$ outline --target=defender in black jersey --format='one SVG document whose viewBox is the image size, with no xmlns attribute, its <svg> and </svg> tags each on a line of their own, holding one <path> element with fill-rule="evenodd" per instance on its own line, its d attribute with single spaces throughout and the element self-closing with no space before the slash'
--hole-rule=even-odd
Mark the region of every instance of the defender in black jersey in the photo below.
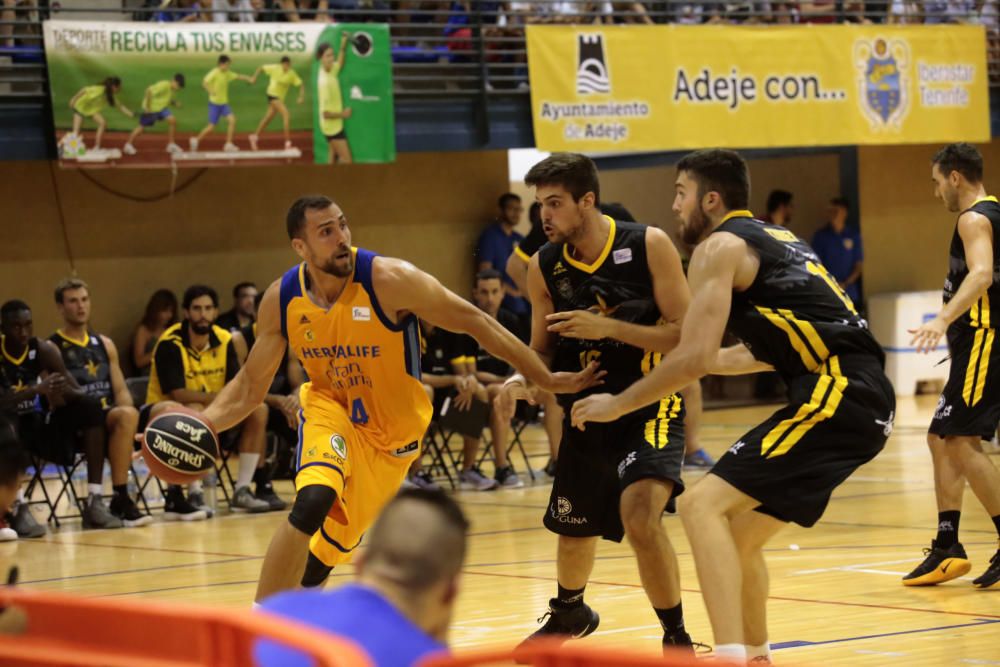
<svg viewBox="0 0 1000 667">
<path fill-rule="evenodd" d="M 139 417 L 119 364 L 118 352 L 113 340 L 90 329 L 89 322 L 91 307 L 89 288 L 83 280 L 73 278 L 61 281 L 55 288 L 55 300 L 64 324 L 49 339 L 60 351 L 66 369 L 87 396 L 98 403 L 103 413 L 107 454 L 110 465 L 113 490 L 109 516 L 102 499 L 101 481 L 103 470 L 103 455 L 98 458 L 88 456 L 88 496 L 83 514 L 83 527 L 104 527 L 112 515 L 125 527 L 143 526 L 152 522 L 152 517 L 140 511 L 128 493 L 127 484 Z"/>
<path fill-rule="evenodd" d="M 905 585 L 933 585 L 965 575 L 973 567 L 957 537 L 965 480 L 994 521 L 1000 540 L 1000 472 L 982 449 L 980 440 L 992 438 L 1000 418 L 1000 341 L 996 341 L 997 321 L 1000 317 L 1000 206 L 996 197 L 988 196 L 982 184 L 983 160 L 976 147 L 961 142 L 943 148 L 932 160 L 932 178 L 935 184 L 935 195 L 958 217 L 950 246 L 949 267 L 943 294 L 944 306 L 936 317 L 912 331 L 918 352 L 932 352 L 945 335 L 951 360 L 949 376 L 929 429 L 928 444 L 932 454 L 938 511 L 938 532 L 923 562 L 902 579 Z M 985 573 L 972 582 L 979 588 L 1000 586 L 1000 544 Z"/>
<path fill-rule="evenodd" d="M 676 341 L 689 296 L 677 251 L 662 230 L 603 216 L 599 209 L 599 186 L 595 164 L 583 155 L 555 154 L 531 168 L 525 182 L 534 186 L 548 243 L 530 260 L 527 284 L 532 305 L 532 348 L 556 371 L 577 371 L 599 362 L 605 387 L 619 392 L 652 370 Z M 564 425 L 550 501 L 544 517 L 545 527 L 558 534 L 558 594 L 550 603 L 548 622 L 529 639 L 545 636 L 580 637 L 594 631 L 600 619 L 582 599 L 592 567 L 598 538 L 620 541 L 626 534 L 634 550 L 646 592 L 664 629 L 664 644 L 690 647 L 692 641 L 684 629 L 676 557 L 660 521 L 667 502 L 683 490 L 680 475 L 684 446 L 682 397 L 668 392 L 650 406 L 640 406 L 608 425 L 583 431 Z M 521 378 L 513 376 L 498 399 L 498 409 L 512 413 L 512 399 L 529 397 Z M 564 408 L 593 390 L 558 397 Z"/>
<path fill-rule="evenodd" d="M 743 659 L 769 655 L 764 611 L 768 588 L 761 547 L 788 521 L 811 527 L 821 516 L 833 489 L 881 450 L 891 431 L 895 405 L 894 392 L 883 371 L 883 352 L 854 307 L 808 246 L 786 229 L 755 220 L 747 209 L 750 179 L 743 158 L 731 151 L 710 150 L 690 154 L 679 162 L 674 209 L 681 219 L 685 242 L 696 244 L 688 274 L 693 296 L 678 345 L 650 374 L 616 396 L 595 394 L 574 404 L 571 423 L 591 429 L 589 422 L 607 422 L 647 405 L 709 373 L 738 374 L 775 368 L 788 384 L 790 404 L 736 442 L 711 471 L 681 498 L 678 505 L 691 543 L 719 657 Z M 719 350 L 727 326 L 744 344 Z"/>
</svg>

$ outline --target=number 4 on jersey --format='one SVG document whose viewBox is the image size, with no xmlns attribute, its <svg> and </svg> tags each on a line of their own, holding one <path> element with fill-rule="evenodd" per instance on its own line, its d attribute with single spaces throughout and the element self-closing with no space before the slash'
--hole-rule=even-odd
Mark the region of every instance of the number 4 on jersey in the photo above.
<svg viewBox="0 0 1000 667">
<path fill-rule="evenodd" d="M 356 424 L 364 425 L 369 421 L 369 417 L 361 398 L 356 398 L 352 403 L 351 421 Z"/>
</svg>

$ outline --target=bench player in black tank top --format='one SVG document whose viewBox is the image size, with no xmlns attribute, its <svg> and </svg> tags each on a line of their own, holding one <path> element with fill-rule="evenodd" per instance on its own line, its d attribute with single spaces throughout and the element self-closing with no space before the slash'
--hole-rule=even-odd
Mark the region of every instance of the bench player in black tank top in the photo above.
<svg viewBox="0 0 1000 667">
<path fill-rule="evenodd" d="M 981 440 L 993 437 L 1000 417 L 1000 341 L 995 340 L 1000 311 L 1000 204 L 995 197 L 988 196 L 982 184 L 983 160 L 976 147 L 963 143 L 949 145 L 934 156 L 931 166 L 936 195 L 958 216 L 950 248 L 950 266 L 943 293 L 944 306 L 937 317 L 912 331 L 918 352 L 931 352 L 946 334 L 951 361 L 949 377 L 929 429 L 928 442 L 932 454 L 938 511 L 938 532 L 924 561 L 903 579 L 904 585 L 932 585 L 966 575 L 972 565 L 957 537 L 961 505 L 966 480 L 991 517 L 1000 537 L 1000 472 L 981 448 Z M 984 573 L 972 582 L 981 589 L 1000 585 L 1000 547 Z"/>
<path fill-rule="evenodd" d="M 683 323 L 680 343 L 650 374 L 619 395 L 597 394 L 574 404 L 571 417 L 573 425 L 611 421 L 709 373 L 742 374 L 775 368 L 787 382 L 791 404 L 742 437 L 678 503 L 693 552 L 720 659 L 769 659 L 765 611 L 768 583 L 761 547 L 789 521 L 808 527 L 820 518 L 834 488 L 881 450 L 891 431 L 895 405 L 894 392 L 883 371 L 883 352 L 848 298 L 819 263 L 811 248 L 786 229 L 755 220 L 747 209 L 750 179 L 743 158 L 731 151 L 713 150 L 692 153 L 679 161 L 674 210 L 681 219 L 685 242 L 698 243 L 688 271 L 693 300 Z M 726 325 L 744 344 L 720 350 Z"/>
<path fill-rule="evenodd" d="M 54 297 L 64 324 L 49 339 L 60 351 L 67 370 L 87 395 L 98 402 L 104 415 L 107 455 L 110 464 L 113 492 L 109 513 L 119 519 L 124 527 L 137 527 L 152 524 L 152 517 L 140 511 L 128 493 L 127 484 L 139 418 L 120 366 L 117 348 L 111 339 L 90 329 L 91 302 L 88 285 L 81 279 L 73 278 L 61 281 L 55 288 Z M 83 514 L 84 527 L 97 527 L 106 524 L 101 487 L 103 457 L 96 461 L 88 460 L 89 485 L 87 504 Z"/>
<path fill-rule="evenodd" d="M 597 361 L 604 373 L 604 386 L 619 392 L 651 370 L 662 355 L 675 345 L 689 296 L 678 253 L 662 230 L 607 218 L 599 210 L 599 185 L 596 167 L 585 155 L 556 154 L 534 166 L 525 177 L 542 206 L 542 219 L 548 241 L 529 262 L 528 285 L 532 308 L 532 348 L 556 371 L 577 371 Z M 618 542 L 626 534 L 635 553 L 644 588 L 664 630 L 663 645 L 691 647 L 691 640 L 684 627 L 676 556 L 660 521 L 667 502 L 684 489 L 679 477 L 684 450 L 683 402 L 679 395 L 667 393 L 650 407 L 640 406 L 606 427 L 577 430 L 565 425 L 544 525 L 559 536 L 557 565 L 558 595 L 550 603 L 549 620 L 534 636 L 582 637 L 595 629 L 600 619 L 582 598 L 593 565 L 599 537 Z M 528 393 L 518 375 L 508 380 L 498 402 L 498 410 L 512 413 L 511 398 L 526 398 Z M 564 409 L 593 390 L 558 397 Z"/>
</svg>

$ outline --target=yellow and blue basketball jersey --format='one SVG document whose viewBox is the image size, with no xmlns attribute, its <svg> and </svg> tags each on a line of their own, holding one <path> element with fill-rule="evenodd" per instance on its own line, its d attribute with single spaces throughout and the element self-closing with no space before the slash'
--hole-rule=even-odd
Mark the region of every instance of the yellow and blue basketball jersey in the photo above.
<svg viewBox="0 0 1000 667">
<path fill-rule="evenodd" d="M 304 263 L 284 273 L 280 287 L 281 321 L 282 331 L 309 378 L 300 393 L 306 418 L 313 403 L 326 401 L 338 404 L 348 413 L 355 429 L 365 435 L 365 440 L 384 450 L 396 450 L 419 443 L 429 423 L 432 410 L 420 380 L 420 345 L 418 319 L 411 314 L 395 324 L 381 309 L 372 285 L 372 268 L 376 254 L 363 249 L 355 249 L 355 271 L 335 304 L 327 309 L 318 306 L 308 295 L 308 274 Z"/>
</svg>

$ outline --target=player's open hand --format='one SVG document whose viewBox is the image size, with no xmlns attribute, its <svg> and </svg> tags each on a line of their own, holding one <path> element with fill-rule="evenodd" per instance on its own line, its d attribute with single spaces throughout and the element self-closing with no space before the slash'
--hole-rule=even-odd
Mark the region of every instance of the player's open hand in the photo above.
<svg viewBox="0 0 1000 667">
<path fill-rule="evenodd" d="M 618 400 L 616 396 L 611 394 L 595 394 L 577 401 L 573 405 L 571 413 L 571 422 L 573 426 L 583 431 L 587 422 L 610 422 L 621 417 L 623 413 L 618 406 Z"/>
<path fill-rule="evenodd" d="M 513 418 L 518 400 L 524 400 L 533 405 L 535 404 L 534 395 L 522 382 L 515 382 L 513 383 L 504 383 L 493 402 L 493 407 L 500 419 L 508 423 Z"/>
<path fill-rule="evenodd" d="M 936 349 L 941 339 L 947 332 L 948 324 L 938 316 L 922 325 L 916 329 L 909 329 L 907 333 L 914 334 L 910 345 L 915 346 L 917 353 L 929 353 Z"/>
<path fill-rule="evenodd" d="M 538 382 L 537 386 L 551 393 L 558 394 L 563 393 L 574 394 L 589 388 L 603 384 L 603 379 L 607 372 L 599 369 L 598 361 L 593 361 L 583 370 L 575 373 L 565 372 L 556 372 L 551 374 L 551 380 L 544 382 Z"/>
<path fill-rule="evenodd" d="M 600 340 L 610 336 L 614 322 L 611 318 L 603 317 L 591 312 L 583 310 L 575 310 L 553 313 L 545 317 L 548 323 L 547 330 L 568 338 L 591 340 Z"/>
</svg>

